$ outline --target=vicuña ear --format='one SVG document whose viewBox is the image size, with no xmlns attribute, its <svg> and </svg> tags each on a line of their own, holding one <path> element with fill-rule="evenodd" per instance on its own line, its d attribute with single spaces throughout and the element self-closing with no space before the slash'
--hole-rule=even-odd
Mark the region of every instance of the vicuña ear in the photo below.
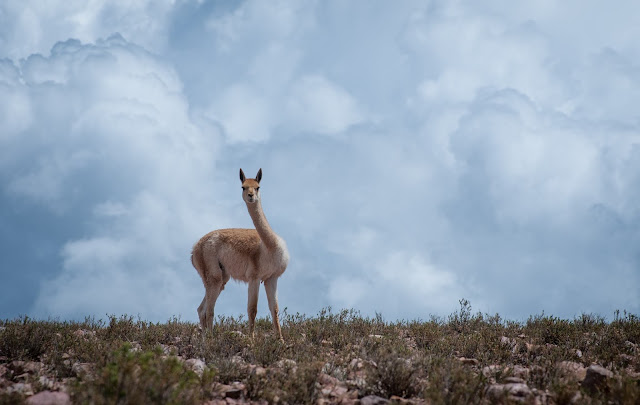
<svg viewBox="0 0 640 405">
<path fill-rule="evenodd" d="M 242 169 L 240 167 L 240 173 L 239 171 L 240 177 L 240 179 L 243 184 L 246 178 L 244 173 Z"/>
<path fill-rule="evenodd" d="M 262 176 L 262 169 L 260 168 L 256 176 L 256 179 L 255 180 L 259 183 L 260 183 Z"/>
</svg>

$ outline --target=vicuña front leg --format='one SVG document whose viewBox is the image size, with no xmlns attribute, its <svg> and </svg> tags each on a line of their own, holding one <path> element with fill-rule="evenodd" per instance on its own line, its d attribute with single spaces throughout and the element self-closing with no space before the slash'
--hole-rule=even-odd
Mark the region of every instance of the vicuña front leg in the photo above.
<svg viewBox="0 0 640 405">
<path fill-rule="evenodd" d="M 254 338 L 254 330 L 255 320 L 257 312 L 257 307 L 259 292 L 259 288 L 260 280 L 254 280 L 249 282 L 248 293 L 248 308 L 247 306 L 249 321 L 249 334 L 252 339 Z"/>
<path fill-rule="evenodd" d="M 279 322 L 277 295 L 277 277 L 273 277 L 264 281 L 264 285 L 272 318 L 274 329 L 278 336 L 281 341 L 283 341 L 283 339 Z"/>
</svg>

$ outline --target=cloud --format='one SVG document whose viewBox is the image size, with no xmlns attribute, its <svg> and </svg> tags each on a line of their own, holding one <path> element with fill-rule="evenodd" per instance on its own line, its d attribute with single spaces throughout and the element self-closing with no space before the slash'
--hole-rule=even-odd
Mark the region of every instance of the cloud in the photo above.
<svg viewBox="0 0 640 405">
<path fill-rule="evenodd" d="M 373 311 L 383 314 L 392 319 L 413 319 L 418 318 L 427 319 L 432 314 L 441 314 L 451 312 L 455 309 L 453 297 L 472 297 L 473 289 L 461 280 L 452 272 L 436 267 L 419 254 L 411 251 L 393 250 L 393 244 L 380 239 L 385 239 L 379 232 L 366 228 L 333 242 L 333 250 L 353 264 L 352 270 L 331 279 L 328 292 L 328 298 L 332 305 L 339 308 L 362 308 L 369 315 L 373 315 Z M 378 248 L 385 243 L 391 246 L 384 250 Z"/>
<path fill-rule="evenodd" d="M 215 45 L 211 51 L 211 65 L 215 65 L 217 60 L 224 60 L 227 66 L 237 66 L 237 73 L 230 83 L 212 85 L 213 101 L 204 107 L 204 115 L 221 125 L 228 141 L 232 143 L 269 141 L 276 133 L 296 134 L 309 132 L 335 136 L 350 126 L 367 120 L 363 109 L 348 89 L 321 73 L 301 73 L 304 38 L 312 33 L 315 26 L 314 3 L 304 7 L 288 2 L 277 2 L 266 7 L 266 3 L 259 1 L 247 1 L 234 11 L 208 19 L 199 34 L 211 38 Z M 209 55 L 199 53 L 197 57 L 209 60 Z"/>
<path fill-rule="evenodd" d="M 365 115 L 355 99 L 344 89 L 321 76 L 312 75 L 293 79 L 272 93 L 260 91 L 256 86 L 245 84 L 233 84 L 207 109 L 206 116 L 223 126 L 227 140 L 232 143 L 251 142 L 266 142 L 272 137 L 274 132 L 285 131 L 292 134 L 307 133 L 314 133 L 326 135 L 334 135 L 342 133 L 351 126 L 365 121 Z"/>
<path fill-rule="evenodd" d="M 83 44 L 75 40 L 56 44 L 49 58 L 33 54 L 19 66 L 22 82 L 13 83 L 7 95 L 30 106 L 33 119 L 4 141 L 4 153 L 10 157 L 5 165 L 5 192 L 39 203 L 43 210 L 65 217 L 72 223 L 84 223 L 82 237 L 75 236 L 62 244 L 62 270 L 46 277 L 34 307 L 34 313 L 40 315 L 80 316 L 84 314 L 134 312 L 156 319 L 188 311 L 166 297 L 193 296 L 199 282 L 195 273 L 187 277 L 189 246 L 205 231 L 202 221 L 216 216 L 206 205 L 211 195 L 207 185 L 215 190 L 210 179 L 213 158 L 216 154 L 216 133 L 205 134 L 191 119 L 179 79 L 171 67 L 155 56 L 117 35 L 93 44 Z M 27 159 L 31 162 L 28 167 L 21 164 Z"/>
<path fill-rule="evenodd" d="M 24 252 L 6 252 L 12 266 L 31 266 L 25 274 L 47 275 L 32 313 L 68 316 L 121 311 L 163 320 L 177 313 L 193 321 L 203 288 L 188 260 L 190 245 L 211 228 L 252 226 L 237 192 L 237 167 L 251 172 L 263 167 L 263 204 L 270 223 L 288 242 L 293 260 L 279 284 L 281 307 L 312 314 L 325 305 L 354 307 L 367 314 L 379 312 L 389 319 L 449 314 L 463 296 L 477 309 L 519 319 L 541 312 L 570 317 L 586 311 L 609 315 L 616 309 L 640 310 L 639 255 L 640 140 L 638 118 L 640 63 L 631 1 L 612 8 L 593 3 L 532 4 L 516 8 L 504 2 L 404 2 L 367 7 L 341 2 L 311 3 L 246 1 L 231 5 L 194 2 L 142 3 L 132 9 L 122 3 L 99 4 L 90 10 L 74 3 L 63 7 L 3 6 L 12 22 L 0 34 L 0 71 L 0 174 L 3 211 L 15 237 L 41 249 L 48 271 Z M 228 284 L 216 312 L 234 315 L 245 311 L 246 291 L 241 284 Z M 52 19 L 60 14 L 85 17 Z M 49 224 L 42 231 L 31 222 Z M 110 27 L 124 34 L 111 36 Z"/>
<path fill-rule="evenodd" d="M 217 101 L 211 109 L 214 113 L 213 119 L 220 121 L 230 142 L 254 141 L 261 142 L 268 140 L 271 134 L 270 128 L 274 125 L 270 105 L 267 99 L 258 92 L 249 86 L 243 85 L 234 85 L 225 92 L 220 101 Z"/>
<path fill-rule="evenodd" d="M 134 3 L 118 1 L 93 0 L 89 2 L 72 0 L 67 2 L 51 2 L 44 4 L 37 1 L 7 2 L 0 5 L 0 15 L 5 16 L 2 20 L 3 28 L 0 32 L 0 54 L 15 60 L 34 54 L 45 54 L 59 41 L 74 38 L 84 42 L 90 42 L 109 36 L 115 32 L 119 32 L 128 38 L 134 38 L 135 42 L 147 48 L 158 51 L 164 47 L 167 35 L 168 21 L 171 12 L 175 7 L 175 1 L 139 1 Z"/>
<path fill-rule="evenodd" d="M 348 92 L 332 83 L 323 77 L 314 75 L 301 78 L 294 84 L 286 107 L 288 111 L 287 123 L 293 126 L 293 131 L 312 132 L 327 134 L 335 134 L 344 132 L 352 125 L 364 121 L 364 115 L 360 110 L 357 102 Z"/>
</svg>

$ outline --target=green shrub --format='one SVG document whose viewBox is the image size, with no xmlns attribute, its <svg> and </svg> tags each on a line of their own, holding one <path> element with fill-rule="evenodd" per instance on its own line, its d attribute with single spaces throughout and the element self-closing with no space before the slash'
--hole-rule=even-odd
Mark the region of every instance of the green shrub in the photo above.
<svg viewBox="0 0 640 405">
<path fill-rule="evenodd" d="M 131 345 L 127 344 L 113 353 L 109 362 L 100 369 L 95 376 L 88 376 L 79 380 L 73 391 L 74 402 L 81 403 L 106 404 L 141 404 L 145 403 L 164 404 L 200 404 L 203 400 L 201 386 L 212 381 L 212 375 L 206 371 L 201 380 L 196 373 L 188 369 L 181 360 L 173 356 L 164 356 L 160 350 L 139 352 L 132 351 Z"/>
</svg>

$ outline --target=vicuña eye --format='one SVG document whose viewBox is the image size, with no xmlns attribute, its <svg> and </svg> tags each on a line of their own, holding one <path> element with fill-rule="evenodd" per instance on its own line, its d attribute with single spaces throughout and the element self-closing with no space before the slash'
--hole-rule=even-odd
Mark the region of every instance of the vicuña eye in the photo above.
<svg viewBox="0 0 640 405">
<path fill-rule="evenodd" d="M 242 187 L 243 192 L 245 189 L 246 191 L 246 187 Z"/>
<path fill-rule="evenodd" d="M 256 191 L 259 191 L 260 187 L 258 187 L 257 186 Z"/>
</svg>

